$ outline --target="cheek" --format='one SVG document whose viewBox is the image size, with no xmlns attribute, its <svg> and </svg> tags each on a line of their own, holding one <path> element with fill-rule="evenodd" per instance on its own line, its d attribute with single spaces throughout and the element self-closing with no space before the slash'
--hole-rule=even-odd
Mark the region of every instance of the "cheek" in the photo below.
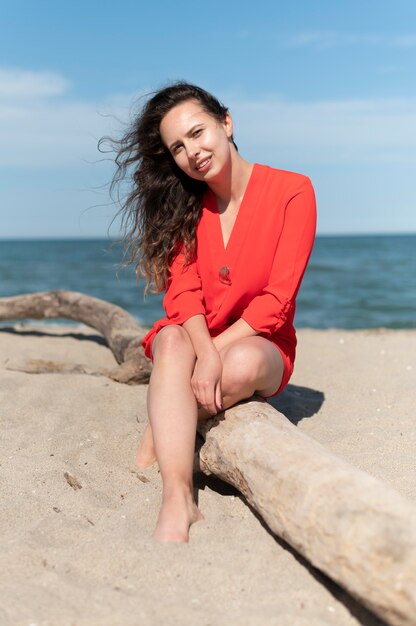
<svg viewBox="0 0 416 626">
<path fill-rule="evenodd" d="M 213 148 L 218 147 L 219 143 L 219 138 L 217 134 L 214 131 L 206 133 L 201 141 L 201 145 Z"/>
<path fill-rule="evenodd" d="M 176 156 L 174 160 L 179 168 L 185 170 L 189 169 L 189 161 L 187 156 L 183 150 L 179 155 Z"/>
<path fill-rule="evenodd" d="M 174 161 L 179 169 L 180 169 L 188 175 L 192 176 L 192 171 L 191 173 L 190 168 L 189 161 L 184 151 L 182 150 L 180 154 L 175 157 L 174 156 Z"/>
</svg>

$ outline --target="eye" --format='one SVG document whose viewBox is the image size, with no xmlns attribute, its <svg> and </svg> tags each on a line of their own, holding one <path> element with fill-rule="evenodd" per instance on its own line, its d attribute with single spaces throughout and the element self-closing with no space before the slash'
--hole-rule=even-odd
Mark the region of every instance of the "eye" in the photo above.
<svg viewBox="0 0 416 626">
<path fill-rule="evenodd" d="M 177 145 L 173 148 L 172 152 L 175 154 L 177 153 L 182 146 L 181 145 Z"/>
<path fill-rule="evenodd" d="M 197 136 L 201 133 L 203 129 L 197 129 L 197 130 L 193 132 L 193 137 Z"/>
</svg>

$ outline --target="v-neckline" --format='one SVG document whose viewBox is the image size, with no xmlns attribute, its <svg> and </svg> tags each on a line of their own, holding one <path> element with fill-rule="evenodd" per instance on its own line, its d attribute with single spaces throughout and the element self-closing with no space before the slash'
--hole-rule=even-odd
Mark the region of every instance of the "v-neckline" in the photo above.
<svg viewBox="0 0 416 626">
<path fill-rule="evenodd" d="M 224 255 L 228 255 L 237 236 L 242 227 L 241 225 L 244 221 L 244 210 L 254 176 L 254 172 L 257 164 L 254 163 L 242 198 L 240 204 L 231 232 L 226 245 L 224 243 L 224 237 L 217 199 L 213 191 L 209 187 L 209 192 L 212 198 L 218 233 L 220 237 L 218 237 L 221 248 Z"/>
</svg>

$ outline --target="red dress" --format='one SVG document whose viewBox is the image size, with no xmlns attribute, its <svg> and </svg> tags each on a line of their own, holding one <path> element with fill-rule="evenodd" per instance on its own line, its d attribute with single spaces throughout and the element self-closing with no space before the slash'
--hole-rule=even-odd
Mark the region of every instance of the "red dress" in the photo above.
<svg viewBox="0 0 416 626">
<path fill-rule="evenodd" d="M 151 348 L 153 340 L 160 328 L 170 324 L 182 324 L 193 315 L 204 314 L 211 337 L 216 336 L 240 318 L 244 319 L 250 326 L 276 345 L 283 357 L 284 373 L 280 386 L 273 395 L 281 392 L 288 382 L 293 371 L 296 345 L 296 334 L 293 324 L 296 296 L 312 250 L 316 226 L 316 210 L 314 190 L 308 177 L 298 174 L 255 163 L 253 168 L 226 249 L 224 245 L 220 219 L 215 194 L 209 188 L 204 196 L 202 215 L 197 228 L 197 259 L 187 267 L 183 267 L 184 255 L 180 252 L 172 263 L 163 303 L 167 316 L 157 321 L 142 341 L 146 356 L 153 360 Z"/>
</svg>

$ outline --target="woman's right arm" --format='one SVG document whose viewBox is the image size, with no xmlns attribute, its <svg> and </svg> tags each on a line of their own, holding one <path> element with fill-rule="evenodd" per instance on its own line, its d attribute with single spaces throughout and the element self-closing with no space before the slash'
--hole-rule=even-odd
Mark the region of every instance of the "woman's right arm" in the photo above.
<svg viewBox="0 0 416 626">
<path fill-rule="evenodd" d="M 185 267 L 185 257 L 181 251 L 175 258 L 170 267 L 168 282 L 163 302 L 167 317 L 173 323 L 181 325 L 185 328 L 189 335 L 194 348 L 197 359 L 191 381 L 192 388 L 197 400 L 210 414 L 214 414 L 221 410 L 222 401 L 220 384 L 222 372 L 222 363 L 218 352 L 213 343 L 206 324 L 204 299 L 200 280 L 195 261 Z"/>
<path fill-rule="evenodd" d="M 197 269 L 195 261 L 185 266 L 185 255 L 181 251 L 174 259 L 169 268 L 169 275 L 167 283 L 166 290 L 163 300 L 163 306 L 167 316 L 172 323 L 181 324 L 194 315 L 200 314 L 205 315 L 205 308 L 201 282 Z"/>
<path fill-rule="evenodd" d="M 197 400 L 204 409 L 212 415 L 218 413 L 222 408 L 221 378 L 222 376 L 222 362 L 219 353 L 212 340 L 207 327 L 205 316 L 201 315 L 195 315 L 188 319 L 183 325 L 189 335 L 195 351 L 197 358 L 191 380 L 191 386 Z"/>
</svg>

